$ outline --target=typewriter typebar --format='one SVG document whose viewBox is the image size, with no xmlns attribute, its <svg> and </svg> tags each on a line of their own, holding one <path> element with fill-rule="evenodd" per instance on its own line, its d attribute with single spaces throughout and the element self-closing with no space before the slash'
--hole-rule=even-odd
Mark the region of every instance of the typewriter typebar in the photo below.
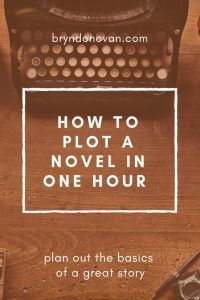
<svg viewBox="0 0 200 300">
<path fill-rule="evenodd" d="M 42 0 L 38 1 L 28 0 L 5 0 L 5 8 L 10 37 L 12 66 L 12 72 L 15 83 L 18 87 L 95 87 L 103 86 L 114 87 L 168 87 L 176 85 L 179 50 L 181 37 L 188 14 L 188 0 L 103 0 L 99 1 L 89 0 L 66 1 L 58 0 Z M 66 40 L 66 36 L 79 37 L 95 37 L 87 42 Z M 115 38 L 110 43 L 109 37 Z M 134 41 L 129 39 L 134 37 Z"/>
</svg>

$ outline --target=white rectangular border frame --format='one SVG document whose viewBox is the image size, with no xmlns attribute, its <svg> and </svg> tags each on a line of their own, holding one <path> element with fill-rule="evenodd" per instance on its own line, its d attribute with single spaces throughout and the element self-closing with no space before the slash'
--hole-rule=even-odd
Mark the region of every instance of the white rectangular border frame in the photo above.
<svg viewBox="0 0 200 300">
<path fill-rule="evenodd" d="M 177 88 L 23 88 L 22 91 L 22 213 L 27 214 L 50 214 L 54 213 L 67 214 L 75 214 L 79 213 L 84 214 L 99 213 L 103 214 L 112 213 L 120 213 L 131 214 L 135 213 L 158 214 L 176 214 L 178 211 L 178 92 Z M 149 92 L 166 92 L 164 91 L 174 92 L 175 97 L 174 98 L 174 209 L 170 210 L 26 210 L 26 92 L 55 92 L 91 92 L 104 91 L 102 92 L 117 91 L 121 92 L 124 91 Z"/>
</svg>

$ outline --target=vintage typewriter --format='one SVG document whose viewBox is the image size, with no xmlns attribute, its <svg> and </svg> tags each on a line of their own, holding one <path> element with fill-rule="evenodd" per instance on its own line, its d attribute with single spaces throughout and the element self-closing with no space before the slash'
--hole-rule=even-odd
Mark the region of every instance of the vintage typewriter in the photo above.
<svg viewBox="0 0 200 300">
<path fill-rule="evenodd" d="M 5 10 L 10 36 L 12 67 L 12 71 L 15 83 L 19 87 L 99 87 L 103 86 L 114 87 L 168 87 L 176 85 L 179 49 L 182 32 L 187 18 L 188 10 L 188 0 L 105 0 L 98 1 L 90 0 L 78 0 L 74 1 L 68 0 L 19 0 L 5 0 Z M 69 40 L 64 44 L 64 37 L 85 37 L 87 42 Z M 57 42 L 55 37 L 59 37 Z"/>
</svg>

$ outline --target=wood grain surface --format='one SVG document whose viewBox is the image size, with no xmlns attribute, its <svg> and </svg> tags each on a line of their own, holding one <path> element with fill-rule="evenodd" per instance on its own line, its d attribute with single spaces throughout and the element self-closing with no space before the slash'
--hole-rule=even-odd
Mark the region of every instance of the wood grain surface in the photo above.
<svg viewBox="0 0 200 300">
<path fill-rule="evenodd" d="M 9 40 L 4 16 L 3 1 L 1 0 L 0 7 L 0 131 L 0 247 L 8 250 L 4 299 L 9 300 L 35 299 L 39 300 L 48 299 L 86 300 L 93 299 L 146 300 L 150 299 L 154 292 L 169 275 L 187 258 L 200 248 L 200 234 L 199 223 L 200 207 L 199 203 L 200 195 L 199 183 L 200 179 L 200 106 L 199 102 L 200 90 L 200 41 L 197 31 L 196 24 L 200 9 L 199 0 L 190 0 L 190 10 L 186 28 L 183 36 L 181 48 L 178 87 L 179 85 L 179 213 L 175 215 L 108 215 L 36 215 L 21 215 L 21 162 L 21 100 L 18 96 L 12 84 L 10 66 Z M 52 265 L 45 268 L 43 264 L 43 256 L 52 251 L 61 255 L 68 253 L 69 255 L 78 254 L 95 253 L 101 251 L 108 255 L 115 255 L 118 250 L 124 254 L 145 253 L 154 255 L 155 260 L 152 266 L 147 266 L 148 274 L 145 280 L 140 282 L 134 279 L 124 280 L 114 279 L 110 280 L 94 279 L 90 281 L 55 279 L 54 273 L 56 266 Z M 99 267 L 92 263 L 92 268 Z M 117 265 L 112 266 L 117 269 Z"/>
</svg>

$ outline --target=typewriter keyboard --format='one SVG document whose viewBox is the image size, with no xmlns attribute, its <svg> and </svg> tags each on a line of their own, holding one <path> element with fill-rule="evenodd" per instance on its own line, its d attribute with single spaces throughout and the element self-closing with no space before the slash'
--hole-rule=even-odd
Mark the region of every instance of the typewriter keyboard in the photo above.
<svg viewBox="0 0 200 300">
<path fill-rule="evenodd" d="M 147 43 L 105 43 L 107 42 L 95 43 L 90 42 L 84 43 L 79 43 L 75 42 L 67 43 L 53 43 L 50 36 L 52 34 L 43 32 L 39 30 L 33 32 L 24 28 L 19 34 L 18 61 L 22 79 L 22 85 L 27 86 L 34 86 L 40 83 L 44 83 L 51 87 L 53 82 L 61 85 L 77 83 L 80 87 L 91 83 L 97 86 L 124 84 L 132 84 L 136 86 L 167 86 L 171 71 L 173 48 L 173 42 L 164 31 L 159 31 L 149 35 Z M 88 35 L 94 35 L 95 33 L 84 33 Z M 103 33 L 97 33 L 97 34 L 106 35 Z"/>
</svg>

